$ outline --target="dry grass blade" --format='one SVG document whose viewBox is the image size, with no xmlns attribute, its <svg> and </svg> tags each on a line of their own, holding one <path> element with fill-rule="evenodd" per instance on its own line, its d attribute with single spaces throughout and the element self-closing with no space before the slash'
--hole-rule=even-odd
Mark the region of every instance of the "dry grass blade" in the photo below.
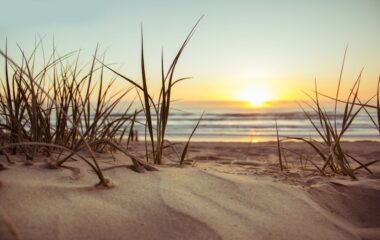
<svg viewBox="0 0 380 240">
<path fill-rule="evenodd" d="M 282 156 L 281 148 L 280 143 L 279 131 L 278 130 L 277 119 L 275 122 L 276 129 L 277 143 L 278 154 L 279 160 L 280 170 L 283 171 Z"/>
<path fill-rule="evenodd" d="M 380 159 L 376 160 L 374 160 L 369 162 L 365 164 L 360 164 L 360 166 L 354 169 L 354 171 L 359 170 L 362 168 L 364 168 L 368 169 L 368 165 L 369 166 L 375 163 L 380 162 Z"/>
<path fill-rule="evenodd" d="M 378 82 L 377 87 L 377 94 L 376 92 L 377 100 L 377 119 L 378 121 L 377 124 L 378 122 L 377 126 L 380 134 L 380 76 Z"/>
<path fill-rule="evenodd" d="M 182 165 L 185 159 L 188 149 L 190 142 L 192 137 L 199 125 L 203 117 L 204 113 L 205 112 L 203 112 L 197 123 L 193 129 L 191 134 L 190 135 L 182 152 L 180 161 L 180 165 Z"/>
<path fill-rule="evenodd" d="M 337 134 L 337 121 L 336 117 L 337 113 L 337 107 L 338 103 L 337 99 L 339 99 L 339 95 L 341 82 L 344 68 L 345 61 L 347 52 L 348 46 L 346 46 L 343 59 L 341 68 L 340 73 L 338 84 L 337 91 L 335 99 L 334 114 L 334 119 L 335 131 Z"/>
<path fill-rule="evenodd" d="M 150 96 L 148 92 L 148 88 L 147 83 L 145 70 L 144 51 L 143 32 L 141 26 L 141 69 L 142 75 L 143 89 L 143 98 L 145 106 L 145 115 L 147 122 L 148 130 L 150 138 L 152 151 L 155 153 L 154 139 L 153 130 L 152 116 L 151 113 Z M 155 163 L 159 163 L 155 157 L 154 161 Z"/>
<path fill-rule="evenodd" d="M 118 144 L 117 144 L 110 140 L 108 140 L 102 139 L 104 140 L 99 140 L 91 144 L 98 144 L 100 143 L 109 145 L 115 148 L 123 153 L 130 158 L 131 158 L 132 161 L 134 166 L 134 170 L 137 172 L 144 172 L 144 169 L 150 171 L 157 171 L 158 169 L 148 164 L 143 163 L 142 161 L 138 159 L 138 157 L 128 151 Z"/>
<path fill-rule="evenodd" d="M 373 173 L 367 166 L 371 165 L 373 163 L 377 163 L 375 162 L 380 161 L 378 160 L 374 161 L 368 164 L 364 164 L 362 163 L 354 157 L 351 155 L 346 153 L 346 157 L 347 156 L 353 160 L 360 165 L 358 168 L 354 169 L 354 171 L 359 169 L 363 168 L 369 172 L 370 174 L 374 174 Z"/>
</svg>

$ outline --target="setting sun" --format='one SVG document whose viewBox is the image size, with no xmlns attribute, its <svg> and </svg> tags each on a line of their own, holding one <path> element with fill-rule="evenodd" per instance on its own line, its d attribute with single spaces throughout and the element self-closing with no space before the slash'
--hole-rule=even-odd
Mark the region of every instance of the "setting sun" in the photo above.
<svg viewBox="0 0 380 240">
<path fill-rule="evenodd" d="M 266 106 L 268 102 L 273 100 L 273 94 L 271 90 L 270 92 L 270 89 L 262 87 L 253 87 L 242 91 L 243 92 L 239 93 L 238 99 L 242 101 L 248 102 L 251 106 L 256 107 L 262 107 Z"/>
</svg>

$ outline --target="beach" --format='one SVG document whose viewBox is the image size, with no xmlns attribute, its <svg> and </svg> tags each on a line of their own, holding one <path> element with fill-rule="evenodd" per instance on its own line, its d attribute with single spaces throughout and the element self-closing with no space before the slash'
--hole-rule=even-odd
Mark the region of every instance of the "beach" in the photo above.
<svg viewBox="0 0 380 240">
<path fill-rule="evenodd" d="M 297 1 L 291 0 L 255 1 L 89 1 L 21 1 L 6 1 L 0 16 L 0 240 L 180 240 L 184 239 L 263 240 L 380 240 L 380 79 L 379 75 L 380 31 L 380 1 Z"/>
<path fill-rule="evenodd" d="M 158 171 L 135 172 L 128 168 L 131 160 L 119 152 L 96 154 L 105 175 L 116 185 L 112 188 L 96 187 L 97 177 L 83 161 L 68 161 L 63 167 L 56 169 L 46 169 L 46 157 L 42 157 L 29 167 L 24 164 L 24 156 L 14 156 L 15 164 L 6 164 L 3 155 L 1 159 L 7 169 L 0 172 L 0 205 L 1 215 L 0 233 L 1 239 L 193 239 L 380 239 L 380 164 L 375 164 L 370 167 L 373 175 L 362 170 L 357 172 L 358 180 L 354 182 L 345 176 L 322 176 L 309 164 L 300 165 L 299 157 L 288 155 L 283 173 L 279 168 L 275 142 L 248 143 L 194 142 L 190 144 L 187 160 L 182 168 L 178 166 L 178 157 L 174 148 L 165 149 L 164 165 L 156 166 Z M 351 154 L 358 156 L 365 163 L 378 157 L 380 146 L 378 142 L 363 141 L 343 143 L 343 147 Z M 284 143 L 283 147 L 310 154 L 314 154 L 305 144 L 293 142 Z M 129 148 L 141 153 L 144 149 L 144 143 L 134 141 Z M 180 149 L 183 143 L 179 143 L 176 148 Z"/>
</svg>

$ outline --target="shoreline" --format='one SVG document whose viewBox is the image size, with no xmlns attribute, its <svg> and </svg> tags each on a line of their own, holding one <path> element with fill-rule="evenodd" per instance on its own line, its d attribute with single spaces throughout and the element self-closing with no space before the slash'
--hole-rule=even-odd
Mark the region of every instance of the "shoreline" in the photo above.
<svg viewBox="0 0 380 240">
<path fill-rule="evenodd" d="M 224 141 L 210 141 L 194 140 L 192 139 L 190 144 L 194 143 L 219 144 L 235 144 L 233 143 L 241 144 L 245 144 L 249 143 L 254 144 L 262 144 L 273 143 L 277 143 L 277 140 L 257 141 L 232 141 L 228 140 Z M 344 143 L 367 143 L 365 142 L 374 143 L 380 143 L 380 139 L 378 140 L 343 140 L 339 142 Z M 292 140 L 288 140 L 285 142 L 294 143 L 298 143 L 302 141 Z M 185 143 L 188 141 L 169 141 L 172 143 Z M 140 142 L 143 142 L 141 139 Z M 322 141 L 318 141 L 316 142 L 320 142 Z"/>
</svg>

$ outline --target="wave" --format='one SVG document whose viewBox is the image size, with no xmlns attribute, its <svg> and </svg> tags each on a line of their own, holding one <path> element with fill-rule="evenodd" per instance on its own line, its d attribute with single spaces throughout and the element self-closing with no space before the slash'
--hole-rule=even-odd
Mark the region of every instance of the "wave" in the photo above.
<svg viewBox="0 0 380 240">
<path fill-rule="evenodd" d="M 194 137 L 194 140 L 211 141 L 240 140 L 245 141 L 252 137 L 259 138 L 263 138 L 267 140 L 276 140 L 275 121 L 277 121 L 280 133 L 282 135 L 298 137 L 309 137 L 318 138 L 318 134 L 313 127 L 309 120 L 301 110 L 297 109 L 283 109 L 279 111 L 243 112 L 228 112 L 220 110 L 211 109 L 210 111 L 205 113 Z M 177 111 L 173 111 L 170 116 L 167 128 L 167 137 L 173 140 L 185 140 L 191 132 L 195 124 L 199 119 L 202 111 L 183 112 Z M 380 136 L 365 112 L 361 112 L 352 123 L 351 127 L 345 135 L 345 140 L 380 140 Z M 318 115 L 310 111 L 309 116 L 319 127 Z M 141 133 L 145 133 L 144 125 L 136 123 L 135 128 Z M 338 127 L 340 126 L 343 115 L 342 113 L 337 113 L 336 118 Z M 141 123 L 146 122 L 144 117 L 141 113 L 136 119 Z M 334 111 L 330 109 L 325 111 L 332 116 Z M 113 113 L 112 117 L 122 116 Z M 154 124 L 156 119 L 153 115 Z M 331 120 L 336 119 L 333 116 Z"/>
</svg>

